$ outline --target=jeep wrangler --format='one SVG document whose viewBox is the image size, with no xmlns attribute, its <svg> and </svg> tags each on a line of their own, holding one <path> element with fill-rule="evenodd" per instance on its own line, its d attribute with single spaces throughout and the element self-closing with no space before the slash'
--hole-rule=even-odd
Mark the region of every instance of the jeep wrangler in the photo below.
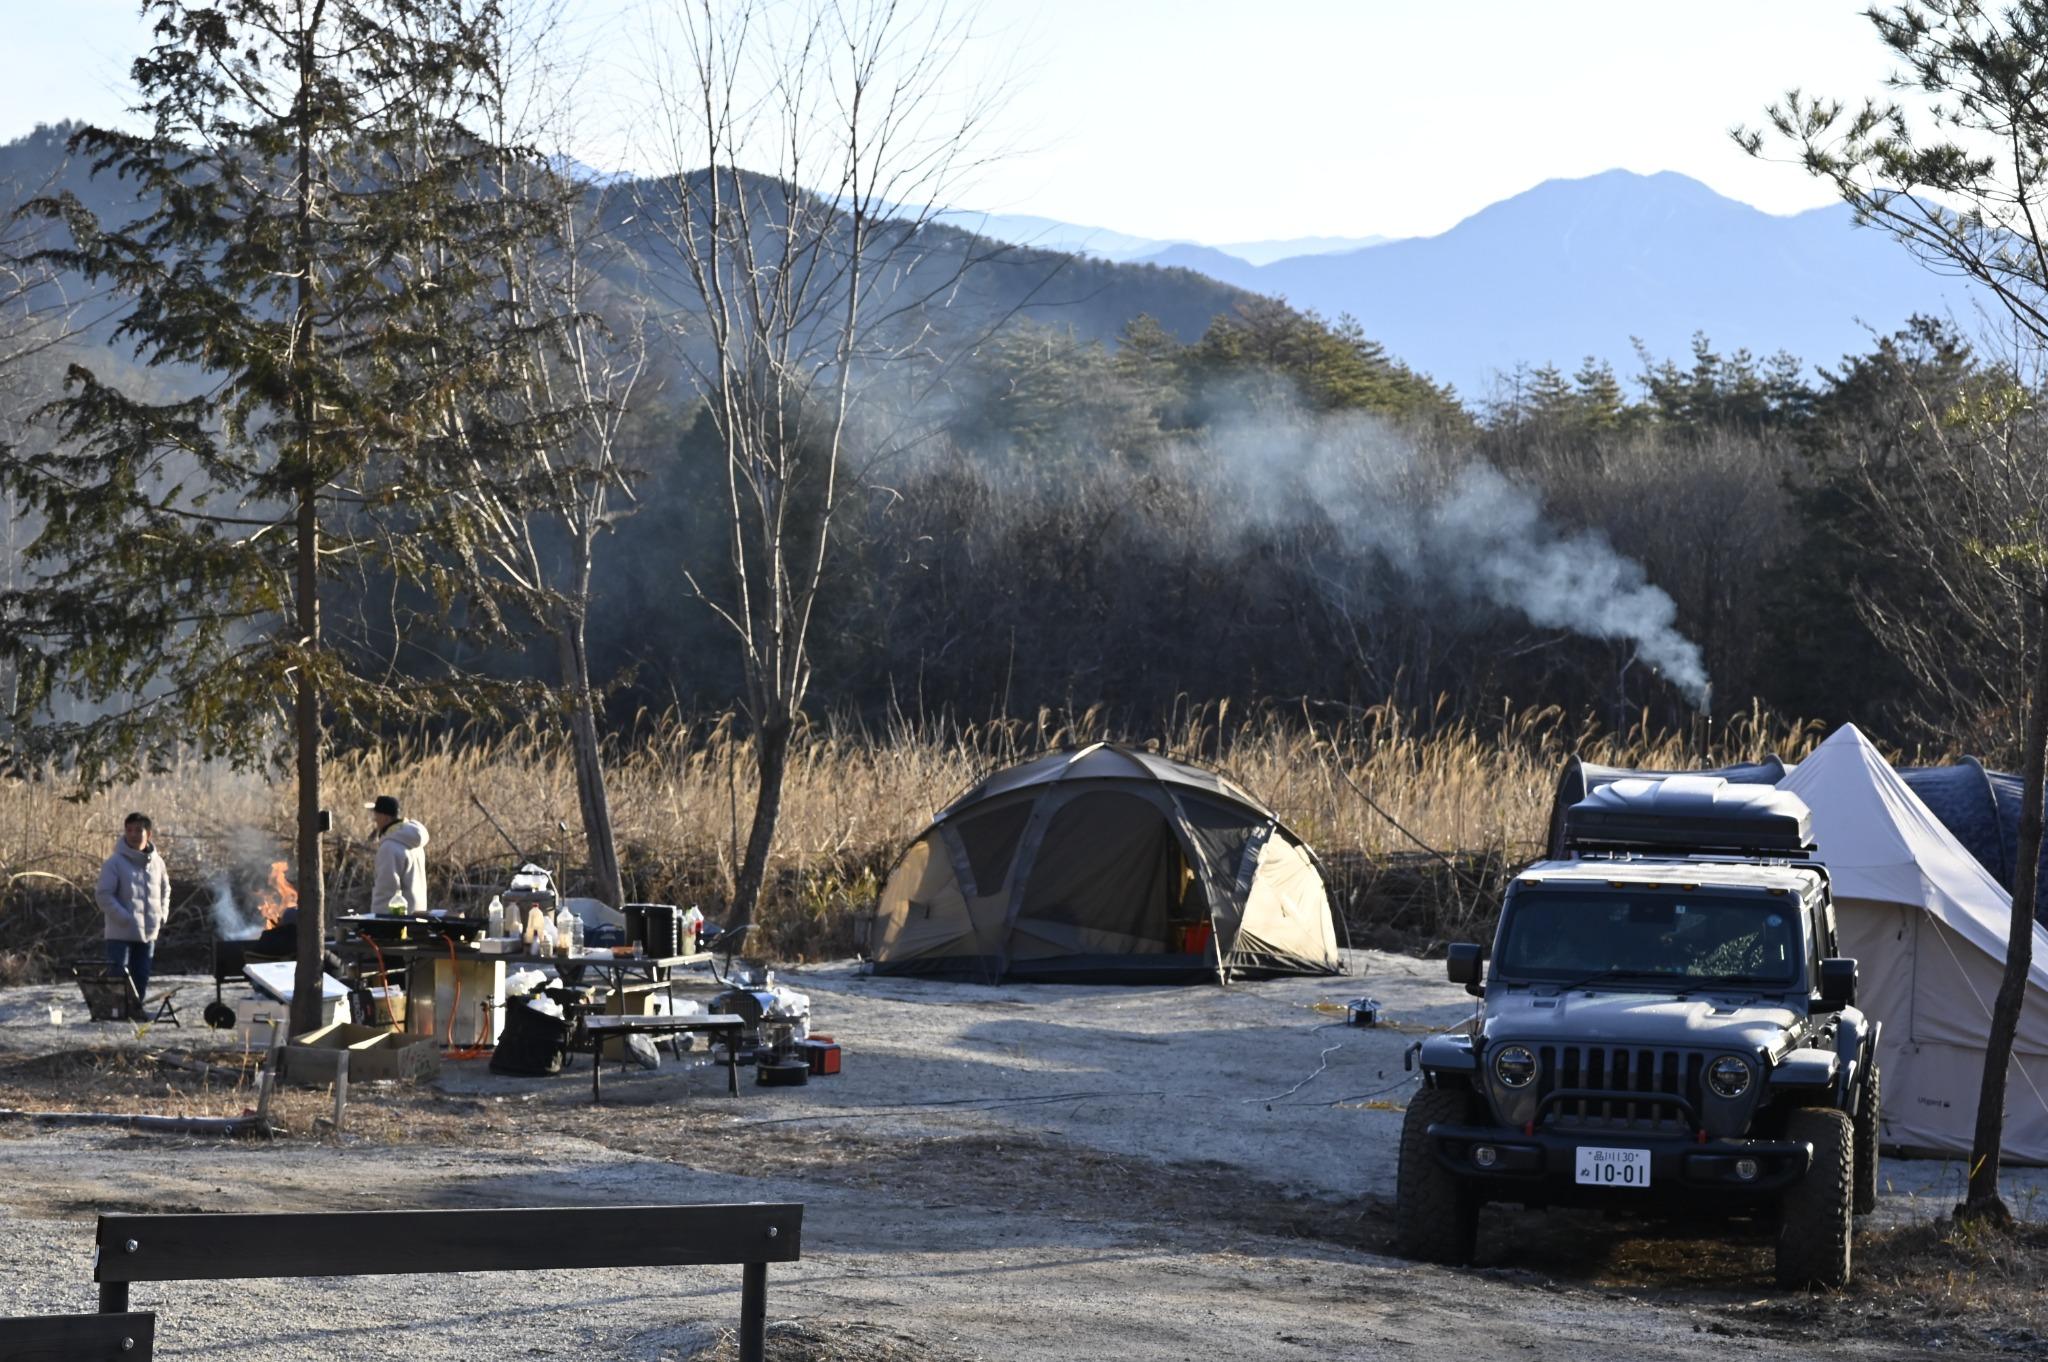
<svg viewBox="0 0 2048 1362">
<path fill-rule="evenodd" d="M 1409 1051 L 1423 1078 L 1406 1111 L 1399 1155 L 1397 1218 L 1402 1246 L 1416 1258 L 1469 1263 L 1482 1204 L 1587 1205 L 1658 1214 L 1753 1217 L 1776 1223 L 1776 1278 L 1783 1288 L 1840 1287 L 1851 1277 L 1853 1216 L 1875 1209 L 1881 1081 L 1875 1059 L 1880 1028 L 1856 1008 L 1857 963 L 1836 956 L 1836 923 L 1825 867 L 1810 860 L 1810 810 L 1793 794 L 1701 776 L 1617 780 L 1568 810 L 1569 859 L 1532 863 L 1513 879 L 1504 900 L 1490 961 L 1471 943 L 1450 946 L 1448 975 L 1484 1002 L 1468 1029 L 1430 1037 Z"/>
</svg>

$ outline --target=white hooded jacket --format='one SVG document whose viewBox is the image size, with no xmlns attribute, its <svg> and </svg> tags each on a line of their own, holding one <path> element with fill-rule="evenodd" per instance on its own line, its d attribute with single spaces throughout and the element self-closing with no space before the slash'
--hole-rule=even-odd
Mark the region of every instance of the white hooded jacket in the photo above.
<svg viewBox="0 0 2048 1362">
<path fill-rule="evenodd" d="M 427 829 L 417 820 L 408 819 L 392 824 L 384 833 L 377 847 L 370 911 L 421 914 L 427 910 L 427 888 L 424 849 L 430 839 Z"/>
<path fill-rule="evenodd" d="M 159 934 L 169 913 L 170 887 L 165 861 L 152 845 L 137 851 L 118 839 L 113 854 L 104 862 L 96 888 L 95 899 L 103 914 L 106 940 L 152 943 Z"/>
</svg>

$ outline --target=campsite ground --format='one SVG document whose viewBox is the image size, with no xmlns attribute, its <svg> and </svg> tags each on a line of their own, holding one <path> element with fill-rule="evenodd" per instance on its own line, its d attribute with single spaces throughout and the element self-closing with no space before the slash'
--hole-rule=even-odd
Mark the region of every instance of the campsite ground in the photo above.
<svg viewBox="0 0 2048 1362">
<path fill-rule="evenodd" d="M 1572 1358 L 1576 1360 L 1693 1356 L 1707 1340 L 1758 1359 L 2048 1353 L 2048 1323 L 2035 1296 L 2048 1242 L 1962 1240 L 1937 1224 L 1961 1178 L 1955 1164 L 1888 1161 L 1885 1205 L 1862 1234 L 1859 1285 L 1828 1299 L 1771 1290 L 1768 1240 L 1752 1232 L 1716 1236 L 1596 1217 L 1487 1212 L 1480 1267 L 1467 1273 L 1415 1266 L 1388 1253 L 1394 1144 L 1409 1083 L 1400 1055 L 1419 1033 L 1460 1022 L 1470 1005 L 1431 962 L 1361 952 L 1362 979 L 1290 980 L 1232 988 L 970 987 L 868 978 L 845 966 L 786 974 L 812 996 L 817 1026 L 846 1045 L 846 1073 L 797 1090 L 724 1096 L 722 1074 L 668 1067 L 607 1082 L 607 1105 L 593 1110 L 585 1070 L 554 1080 L 497 1079 L 476 1063 L 454 1064 L 430 1090 L 357 1090 L 341 1135 L 314 1128 L 325 1095 L 295 1093 L 281 1109 L 293 1134 L 268 1146 L 0 1124 L 0 1160 L 9 1188 L 0 1313 L 90 1309 L 90 1216 L 103 1209 L 316 1209 L 778 1199 L 806 1202 L 805 1261 L 770 1274 L 780 1356 L 841 1359 Z M 159 1309 L 165 1356 L 686 1359 L 718 1344 L 737 1313 L 737 1272 L 716 1270 L 179 1285 L 137 1291 L 138 1305 Z M 54 988 L 0 994 L 0 1105 L 43 1109 L 234 1110 L 241 1099 L 159 1063 L 166 1047 L 211 1045 L 210 1034 L 47 1023 Z M 1386 1004 L 1386 1023 L 1366 1031 L 1316 1009 L 1366 993 Z M 2048 1181 L 2023 1171 L 2010 1176 L 2023 1211 Z"/>
</svg>

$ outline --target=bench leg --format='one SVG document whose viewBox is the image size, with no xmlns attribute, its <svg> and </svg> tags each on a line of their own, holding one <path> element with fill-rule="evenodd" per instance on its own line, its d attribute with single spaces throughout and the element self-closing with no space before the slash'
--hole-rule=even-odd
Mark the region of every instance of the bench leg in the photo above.
<svg viewBox="0 0 2048 1362">
<path fill-rule="evenodd" d="M 765 1304 L 767 1265 L 763 1263 L 748 1263 L 743 1266 L 743 1285 L 739 1334 L 739 1362 L 763 1362 L 765 1350 Z"/>
<path fill-rule="evenodd" d="M 738 1064 L 737 1058 L 738 1050 L 737 1038 L 728 1038 L 726 1053 L 730 1095 L 735 1098 L 739 1095 Z"/>
<path fill-rule="evenodd" d="M 126 1313 L 129 1309 L 129 1283 L 122 1281 L 108 1281 L 100 1283 L 100 1313 Z"/>
<path fill-rule="evenodd" d="M 593 1088 L 593 1105 L 601 1104 L 601 1079 L 603 1042 L 600 1038 L 594 1046 L 592 1054 Z"/>
</svg>

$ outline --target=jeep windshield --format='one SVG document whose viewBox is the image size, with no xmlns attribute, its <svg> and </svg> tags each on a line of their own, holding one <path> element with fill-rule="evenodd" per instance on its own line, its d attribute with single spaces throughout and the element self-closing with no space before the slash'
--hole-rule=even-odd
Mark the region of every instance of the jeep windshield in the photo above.
<svg viewBox="0 0 2048 1362">
<path fill-rule="evenodd" d="M 1572 889 L 1521 890 L 1511 895 L 1505 909 L 1494 971 L 1503 979 L 1535 983 L 1580 983 L 1724 985 L 1779 989 L 1795 986 L 1800 978 L 1800 941 L 1797 901 L 1673 889 L 1658 890 Z"/>
</svg>

